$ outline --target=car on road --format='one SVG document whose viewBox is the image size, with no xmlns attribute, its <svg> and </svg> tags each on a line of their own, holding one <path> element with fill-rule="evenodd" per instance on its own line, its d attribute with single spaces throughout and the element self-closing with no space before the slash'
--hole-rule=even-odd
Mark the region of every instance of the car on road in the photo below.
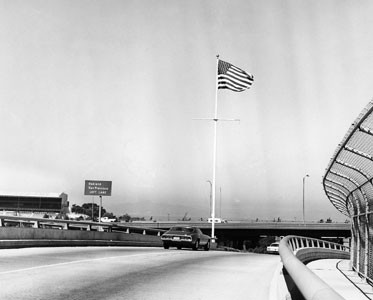
<svg viewBox="0 0 373 300">
<path fill-rule="evenodd" d="M 267 247 L 267 253 L 274 254 L 279 254 L 279 242 L 275 242 L 273 243 L 268 246 Z"/>
<path fill-rule="evenodd" d="M 116 218 L 102 217 L 101 220 L 101 222 L 116 222 Z"/>
<path fill-rule="evenodd" d="M 210 248 L 210 243 L 211 239 L 210 236 L 204 234 L 199 228 L 191 226 L 176 226 L 171 228 L 162 235 L 161 238 L 165 249 L 169 249 L 169 247 L 177 247 L 178 249 L 185 248 L 192 248 L 193 250 L 197 250 L 202 247 L 207 252 Z"/>
<path fill-rule="evenodd" d="M 214 218 L 214 223 L 228 223 L 228 221 L 224 219 L 220 218 Z M 208 223 L 213 223 L 213 218 L 208 218 Z"/>
</svg>

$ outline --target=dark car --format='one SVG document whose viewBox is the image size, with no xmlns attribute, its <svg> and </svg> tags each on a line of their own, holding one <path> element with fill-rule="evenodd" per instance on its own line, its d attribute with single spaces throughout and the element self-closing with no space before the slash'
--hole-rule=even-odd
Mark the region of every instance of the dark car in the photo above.
<svg viewBox="0 0 373 300">
<path fill-rule="evenodd" d="M 202 247 L 207 251 L 210 249 L 210 236 L 203 234 L 199 228 L 190 226 L 185 227 L 181 226 L 175 226 L 163 234 L 161 238 L 162 239 L 164 248 L 167 249 L 170 247 L 177 247 L 178 249 L 185 248 L 192 248 L 193 250 L 197 250 Z"/>
</svg>

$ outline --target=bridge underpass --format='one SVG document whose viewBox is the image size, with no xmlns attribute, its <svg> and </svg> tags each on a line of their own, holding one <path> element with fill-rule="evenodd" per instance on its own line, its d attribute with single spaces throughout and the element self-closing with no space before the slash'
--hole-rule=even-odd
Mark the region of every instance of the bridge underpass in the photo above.
<svg viewBox="0 0 373 300">
<path fill-rule="evenodd" d="M 215 232 L 218 244 L 239 249 L 243 249 L 245 243 L 257 246 L 260 239 L 267 236 L 282 237 L 280 236 L 295 235 L 322 239 L 327 239 L 342 242 L 351 236 L 351 224 L 347 223 L 340 223 L 288 222 L 232 222 L 228 223 L 221 223 L 215 224 Z M 198 227 L 206 234 L 211 235 L 211 224 L 204 222 L 142 222 L 133 224 L 137 227 L 150 228 L 166 230 L 174 226 L 180 225 L 185 226 L 194 226 Z M 119 226 L 131 226 L 132 223 L 123 223 Z"/>
</svg>

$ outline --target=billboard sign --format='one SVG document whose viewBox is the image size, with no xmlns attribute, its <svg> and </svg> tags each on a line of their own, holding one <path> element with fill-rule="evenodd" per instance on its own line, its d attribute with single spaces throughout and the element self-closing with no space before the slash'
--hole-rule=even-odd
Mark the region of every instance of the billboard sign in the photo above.
<svg viewBox="0 0 373 300">
<path fill-rule="evenodd" d="M 84 195 L 88 195 L 107 196 L 111 196 L 112 182 L 113 181 L 105 181 L 89 180 L 85 180 L 85 186 Z"/>
</svg>

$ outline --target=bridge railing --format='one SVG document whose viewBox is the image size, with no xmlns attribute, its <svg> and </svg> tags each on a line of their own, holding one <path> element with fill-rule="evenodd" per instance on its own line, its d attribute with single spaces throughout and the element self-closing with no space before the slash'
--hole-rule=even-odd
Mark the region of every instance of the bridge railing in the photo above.
<svg viewBox="0 0 373 300">
<path fill-rule="evenodd" d="M 296 236 L 287 236 L 280 241 L 279 251 L 284 268 L 283 272 L 289 291 L 294 299 L 298 298 L 299 292 L 306 299 L 321 300 L 325 299 L 336 300 L 342 300 L 343 298 L 309 269 L 305 264 L 318 259 L 336 258 L 345 259 L 349 259 L 350 255 L 348 247 L 339 244 L 312 238 Z"/>
</svg>

